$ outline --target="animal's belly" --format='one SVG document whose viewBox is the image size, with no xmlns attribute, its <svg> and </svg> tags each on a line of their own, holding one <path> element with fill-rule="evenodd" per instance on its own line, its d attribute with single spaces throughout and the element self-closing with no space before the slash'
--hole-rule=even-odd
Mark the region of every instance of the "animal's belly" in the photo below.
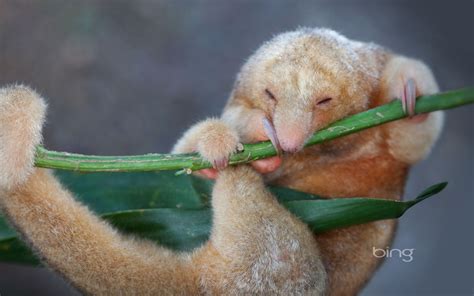
<svg viewBox="0 0 474 296">
<path fill-rule="evenodd" d="M 382 259 L 376 256 L 375 249 L 385 249 L 391 244 L 396 228 L 396 220 L 384 220 L 327 232 L 315 235 L 317 241 L 320 249 L 329 279 L 328 288 L 329 295 L 352 295 L 357 293 L 371 277 L 373 273 Z"/>
<path fill-rule="evenodd" d="M 289 172 L 270 182 L 277 185 L 293 188 L 297 190 L 327 197 L 370 197 L 392 199 L 400 199 L 404 188 L 408 169 L 407 165 L 395 160 L 391 157 L 386 155 L 382 155 L 374 157 L 340 162 L 328 163 L 308 160 L 303 164 L 289 162 L 283 166 L 281 170 Z"/>
<path fill-rule="evenodd" d="M 331 164 L 316 164 L 278 179 L 274 183 L 302 191 L 328 197 L 372 197 L 392 199 L 400 199 L 404 187 L 407 174 L 407 166 L 387 156 L 379 156 L 374 158 Z M 357 293 L 374 272 L 380 260 L 373 253 L 374 248 L 385 248 L 390 245 L 396 228 L 396 220 L 384 220 L 335 230 L 315 235 L 328 273 L 329 281 L 329 295 L 351 295 Z"/>
</svg>

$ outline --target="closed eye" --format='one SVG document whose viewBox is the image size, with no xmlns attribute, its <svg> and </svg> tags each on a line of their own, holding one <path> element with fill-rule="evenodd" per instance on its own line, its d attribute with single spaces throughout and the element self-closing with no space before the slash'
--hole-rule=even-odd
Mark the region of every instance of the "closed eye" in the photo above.
<svg viewBox="0 0 474 296">
<path fill-rule="evenodd" d="M 330 97 L 323 99 L 317 102 L 316 104 L 319 105 L 323 105 L 328 103 L 333 99 Z"/>
<path fill-rule="evenodd" d="M 266 89 L 265 88 L 265 92 L 268 97 L 273 100 L 276 101 L 276 98 L 270 90 Z"/>
</svg>

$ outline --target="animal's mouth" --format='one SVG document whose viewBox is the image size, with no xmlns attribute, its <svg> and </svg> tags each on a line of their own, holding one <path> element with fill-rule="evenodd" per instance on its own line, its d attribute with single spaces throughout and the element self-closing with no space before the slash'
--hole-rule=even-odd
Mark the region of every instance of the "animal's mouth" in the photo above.
<svg viewBox="0 0 474 296">
<path fill-rule="evenodd" d="M 263 118 L 263 125 L 266 135 L 270 140 L 277 151 L 279 155 L 283 151 L 287 153 L 296 153 L 303 149 L 304 145 L 308 138 L 308 133 L 303 133 L 295 128 L 288 128 L 288 126 L 280 127 L 280 130 L 277 130 L 271 120 L 267 118 Z"/>
<path fill-rule="evenodd" d="M 301 138 L 297 136 L 297 139 L 291 138 L 281 138 L 283 139 L 278 138 L 278 134 L 272 122 L 267 118 L 263 118 L 263 126 L 265 133 L 272 143 L 276 150 L 279 156 L 283 151 L 289 153 L 295 153 L 303 149 L 306 139 Z"/>
</svg>

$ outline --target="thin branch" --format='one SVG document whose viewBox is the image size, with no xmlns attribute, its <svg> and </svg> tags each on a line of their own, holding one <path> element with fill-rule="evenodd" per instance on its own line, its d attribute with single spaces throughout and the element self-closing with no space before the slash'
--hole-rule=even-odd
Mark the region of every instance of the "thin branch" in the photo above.
<svg viewBox="0 0 474 296">
<path fill-rule="evenodd" d="M 170 170 L 180 170 L 188 172 L 212 167 L 210 163 L 202 159 L 197 153 L 187 154 L 150 154 L 130 156 L 103 156 L 85 155 L 51 151 L 39 146 L 36 153 L 35 164 L 38 167 L 86 172 L 128 172 Z M 307 142 L 305 146 L 310 146 L 324 142 L 405 117 L 400 100 L 395 100 L 390 103 L 346 118 L 332 124 L 326 128 L 315 133 Z M 474 103 L 474 87 L 462 89 L 418 98 L 415 109 L 417 114 L 458 107 L 464 105 Z M 230 159 L 230 165 L 237 164 L 270 157 L 276 155 L 276 151 L 270 141 L 253 144 L 244 144 L 244 151 L 234 154 Z"/>
</svg>

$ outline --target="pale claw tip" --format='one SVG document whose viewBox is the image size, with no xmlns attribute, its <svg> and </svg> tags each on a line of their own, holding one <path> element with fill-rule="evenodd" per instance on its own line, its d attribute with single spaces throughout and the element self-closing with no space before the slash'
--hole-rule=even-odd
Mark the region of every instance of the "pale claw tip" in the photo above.
<svg viewBox="0 0 474 296">
<path fill-rule="evenodd" d="M 281 148 L 275 129 L 272 123 L 265 117 L 263 119 L 263 126 L 266 134 L 272 143 L 275 148 L 277 152 L 277 154 L 280 154 L 281 152 Z"/>
<path fill-rule="evenodd" d="M 408 115 L 409 117 L 413 117 L 415 114 L 416 94 L 416 84 L 414 79 L 413 78 L 409 78 L 406 82 L 404 92 L 405 109 L 404 110 Z"/>
<path fill-rule="evenodd" d="M 226 157 L 214 161 L 213 163 L 213 167 L 216 169 L 220 170 L 225 169 L 228 165 L 228 158 Z"/>
</svg>

